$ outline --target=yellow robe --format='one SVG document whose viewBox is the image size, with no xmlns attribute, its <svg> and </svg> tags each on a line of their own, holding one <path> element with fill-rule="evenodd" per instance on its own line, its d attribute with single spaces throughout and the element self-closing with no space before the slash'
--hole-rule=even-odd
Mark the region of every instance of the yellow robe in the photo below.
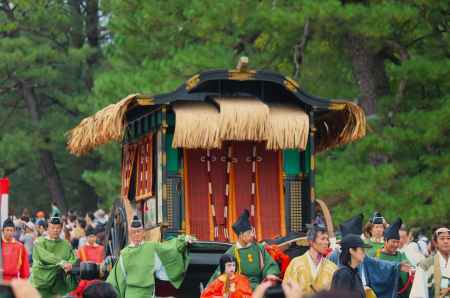
<svg viewBox="0 0 450 298">
<path fill-rule="evenodd" d="M 314 277 L 312 268 L 311 267 L 308 254 L 310 253 L 307 252 L 301 256 L 294 258 L 290 263 L 288 267 L 284 276 L 283 282 L 288 281 L 295 283 L 300 286 L 302 290 L 305 295 L 312 294 L 319 291 L 323 290 L 327 290 L 330 288 L 333 275 L 337 268 L 335 264 L 326 258 L 322 258 L 318 268 L 316 276 Z"/>
</svg>

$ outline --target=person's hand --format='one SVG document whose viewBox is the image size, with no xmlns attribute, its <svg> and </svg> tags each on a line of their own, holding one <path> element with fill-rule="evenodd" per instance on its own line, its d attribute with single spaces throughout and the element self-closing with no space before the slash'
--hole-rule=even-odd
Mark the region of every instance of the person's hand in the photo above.
<svg viewBox="0 0 450 298">
<path fill-rule="evenodd" d="M 444 297 L 450 293 L 450 288 L 443 288 L 445 289 L 441 289 L 440 294 L 441 297 Z"/>
<path fill-rule="evenodd" d="M 279 277 L 275 275 L 271 274 L 270 274 L 266 276 L 266 279 L 273 280 L 281 281 Z"/>
<path fill-rule="evenodd" d="M 402 262 L 401 264 L 400 262 L 400 271 L 402 272 L 409 273 L 412 268 L 408 263 L 406 263 Z"/>
<path fill-rule="evenodd" d="M 63 266 L 63 268 L 66 273 L 72 270 L 72 264 L 70 263 L 65 263 Z"/>
<path fill-rule="evenodd" d="M 282 283 L 282 287 L 286 298 L 301 298 L 303 297 L 303 293 L 301 289 L 298 284 L 289 281 Z"/>
<path fill-rule="evenodd" d="M 14 294 L 16 298 L 39 298 L 41 297 L 39 293 L 31 284 L 28 280 L 18 279 L 13 279 L 10 284 Z"/>
<path fill-rule="evenodd" d="M 189 235 L 186 235 L 186 239 L 185 237 L 187 243 L 190 244 L 192 244 L 195 240 L 196 242 L 197 238 L 193 236 Z"/>
<path fill-rule="evenodd" d="M 265 293 L 266 292 L 268 288 L 272 286 L 272 281 L 271 281 L 267 279 L 257 286 L 253 292 L 252 297 L 253 298 L 263 298 Z"/>
</svg>

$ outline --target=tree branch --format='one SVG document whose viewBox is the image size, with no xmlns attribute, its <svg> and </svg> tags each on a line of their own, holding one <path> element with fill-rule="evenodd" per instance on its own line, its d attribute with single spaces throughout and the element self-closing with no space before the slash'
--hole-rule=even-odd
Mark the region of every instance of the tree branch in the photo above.
<svg viewBox="0 0 450 298">
<path fill-rule="evenodd" d="M 1 0 L 0 5 L 1 3 L 0 10 L 4 12 L 10 20 L 14 20 L 14 13 L 13 15 L 14 10 L 12 8 L 11 10 L 10 4 L 8 0 Z"/>
<path fill-rule="evenodd" d="M 16 22 L 16 18 L 14 14 L 14 10 L 18 7 L 11 8 L 8 0 L 1 0 L 1 3 L 0 10 L 4 12 L 9 22 Z M 3 37 L 12 37 L 17 35 L 18 31 L 18 29 L 17 28 L 8 32 L 2 33 Z"/>
<path fill-rule="evenodd" d="M 411 41 L 404 46 L 407 48 L 408 48 L 412 46 L 418 42 L 430 37 L 442 34 L 443 33 L 448 33 L 448 30 L 442 29 L 437 28 L 435 31 L 429 33 L 419 37 Z"/>
<path fill-rule="evenodd" d="M 51 34 L 47 34 L 38 30 L 33 28 L 27 27 L 22 24 L 20 27 L 21 30 L 35 35 L 49 40 L 49 41 L 54 43 L 57 47 L 63 50 L 65 50 L 67 47 L 67 42 L 68 44 L 67 40 L 66 43 L 58 42 L 56 36 L 54 36 Z"/>
<path fill-rule="evenodd" d="M 50 100 L 51 102 L 59 107 L 70 115 L 74 117 L 77 117 L 81 114 L 77 111 L 75 111 L 70 109 L 63 104 L 61 102 L 54 98 L 47 95 L 46 98 Z"/>
<path fill-rule="evenodd" d="M 18 170 L 26 165 L 26 163 L 20 163 L 14 167 L 10 168 L 4 168 L 3 171 L 3 176 L 9 176 L 11 175 Z"/>
<path fill-rule="evenodd" d="M 246 47 L 246 45 L 254 43 L 255 40 L 260 36 L 261 32 L 256 32 L 252 34 L 247 36 L 242 36 L 238 42 L 233 46 L 233 48 L 236 52 L 237 56 L 238 55 L 244 51 Z"/>
<path fill-rule="evenodd" d="M 398 53 L 399 57 L 400 65 L 409 59 L 410 59 L 410 56 L 406 48 L 399 43 L 391 40 L 386 42 L 386 48 L 391 51 L 390 52 L 394 53 Z M 394 113 L 398 112 L 400 108 L 400 105 L 403 99 L 407 84 L 407 78 L 402 78 L 399 83 L 397 87 L 397 90 L 395 95 L 394 104 Z"/>
<path fill-rule="evenodd" d="M 19 99 L 16 99 L 15 103 L 11 107 L 12 109 L 7 115 L 4 119 L 2 123 L 0 123 L 0 128 L 2 128 L 6 127 L 6 123 L 8 122 L 10 118 L 16 111 L 19 105 Z"/>
<path fill-rule="evenodd" d="M 303 35 L 299 43 L 297 43 L 294 47 L 294 53 L 293 58 L 295 66 L 295 70 L 293 76 L 294 79 L 298 79 L 300 76 L 300 69 L 302 64 L 304 60 L 304 53 L 306 49 L 309 39 L 310 35 L 309 24 L 309 20 L 306 20 L 303 30 Z"/>
</svg>

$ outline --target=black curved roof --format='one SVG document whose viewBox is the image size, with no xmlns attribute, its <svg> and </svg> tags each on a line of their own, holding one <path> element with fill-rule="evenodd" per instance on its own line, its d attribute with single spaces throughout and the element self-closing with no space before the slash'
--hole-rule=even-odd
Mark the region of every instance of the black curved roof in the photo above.
<svg viewBox="0 0 450 298">
<path fill-rule="evenodd" d="M 332 100 L 320 98 L 307 93 L 292 79 L 275 72 L 262 70 L 253 71 L 223 70 L 208 70 L 195 75 L 188 80 L 172 92 L 151 97 L 155 104 L 168 104 L 174 101 L 203 101 L 210 97 L 220 96 L 245 95 L 254 96 L 268 102 L 275 101 L 293 100 L 298 102 L 308 111 L 328 111 L 333 102 Z"/>
</svg>

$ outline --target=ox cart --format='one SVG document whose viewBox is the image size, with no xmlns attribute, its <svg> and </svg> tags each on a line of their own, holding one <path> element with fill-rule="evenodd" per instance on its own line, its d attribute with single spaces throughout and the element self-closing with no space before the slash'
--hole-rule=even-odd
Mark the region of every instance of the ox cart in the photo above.
<svg viewBox="0 0 450 298">
<path fill-rule="evenodd" d="M 248 69 L 248 58 L 242 57 L 234 70 L 209 70 L 194 75 L 174 91 L 166 94 L 150 96 L 141 94 L 132 94 L 85 119 L 70 132 L 68 147 L 74 155 L 81 155 L 101 145 L 114 140 L 122 143 L 121 170 L 121 198 L 113 205 L 107 229 L 106 254 L 116 256 L 127 243 L 127 228 L 133 214 L 137 213 L 144 222 L 147 240 L 160 241 L 182 234 L 190 234 L 197 238 L 190 251 L 191 261 L 182 289 L 184 298 L 189 293 L 198 298 L 200 283 L 204 284 L 218 263 L 218 259 L 236 238 L 231 229 L 232 224 L 244 209 L 250 210 L 250 218 L 258 241 L 274 239 L 294 233 L 300 234 L 305 231 L 305 225 L 312 222 L 317 208 L 323 213 L 328 227 L 332 233 L 332 222 L 326 205 L 315 197 L 315 183 L 316 153 L 352 142 L 364 136 L 366 131 L 366 120 L 363 110 L 352 101 L 322 99 L 305 92 L 297 82 L 276 72 Z"/>
</svg>

